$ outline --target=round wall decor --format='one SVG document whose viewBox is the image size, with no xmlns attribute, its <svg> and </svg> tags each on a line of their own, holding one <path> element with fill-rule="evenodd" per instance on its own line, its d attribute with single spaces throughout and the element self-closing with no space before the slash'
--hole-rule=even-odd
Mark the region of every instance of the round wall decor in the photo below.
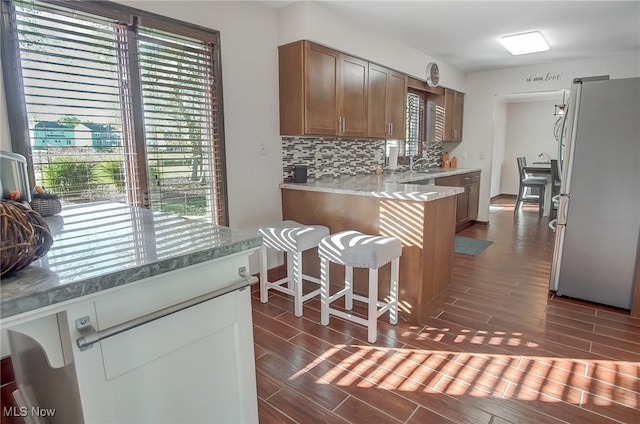
<svg viewBox="0 0 640 424">
<path fill-rule="evenodd" d="M 434 62 L 432 62 L 426 65 L 426 81 L 428 86 L 431 87 L 436 87 L 439 83 L 439 70 L 438 65 Z"/>
</svg>

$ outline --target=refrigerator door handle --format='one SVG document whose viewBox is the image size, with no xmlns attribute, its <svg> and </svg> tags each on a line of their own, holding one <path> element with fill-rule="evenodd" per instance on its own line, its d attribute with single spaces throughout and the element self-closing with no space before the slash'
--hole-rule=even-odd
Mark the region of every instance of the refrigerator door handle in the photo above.
<svg viewBox="0 0 640 424">
<path fill-rule="evenodd" d="M 564 236 L 565 226 L 558 223 L 556 223 L 556 232 L 554 246 L 554 254 L 552 260 L 550 277 L 549 286 L 550 290 L 557 291 L 559 287 L 559 279 L 560 269 L 562 261 L 562 257 L 564 242 Z"/>
<path fill-rule="evenodd" d="M 562 194 L 559 197 L 559 204 L 557 214 L 557 225 L 566 225 L 567 221 L 567 213 L 568 205 L 570 200 L 570 196 Z"/>
<path fill-rule="evenodd" d="M 560 191 L 561 195 L 571 193 L 571 182 L 573 170 L 575 154 L 575 146 L 577 135 L 580 108 L 580 104 L 582 96 L 582 84 L 574 84 L 572 88 L 570 99 L 567 135 L 567 139 L 565 143 L 565 148 L 562 163 L 563 167 L 562 171 Z"/>
<path fill-rule="evenodd" d="M 554 219 L 550 221 L 548 225 L 550 229 L 554 232 L 556 232 L 557 226 L 557 219 Z"/>
</svg>

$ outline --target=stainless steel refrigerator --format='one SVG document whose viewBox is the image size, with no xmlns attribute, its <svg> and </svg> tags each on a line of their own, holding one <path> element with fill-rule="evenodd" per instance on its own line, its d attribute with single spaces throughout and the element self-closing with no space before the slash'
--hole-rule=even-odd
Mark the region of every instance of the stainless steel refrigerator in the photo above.
<svg viewBox="0 0 640 424">
<path fill-rule="evenodd" d="M 550 284 L 551 290 L 557 290 L 557 294 L 627 309 L 631 309 L 640 238 L 640 78 L 632 78 L 611 80 L 596 77 L 577 79 L 573 82 L 568 110 L 568 125 L 562 160 L 562 180 Z"/>
</svg>

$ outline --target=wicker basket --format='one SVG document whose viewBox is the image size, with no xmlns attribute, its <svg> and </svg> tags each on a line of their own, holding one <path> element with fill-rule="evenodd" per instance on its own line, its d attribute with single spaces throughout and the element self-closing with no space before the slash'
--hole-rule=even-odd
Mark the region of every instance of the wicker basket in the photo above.
<svg viewBox="0 0 640 424">
<path fill-rule="evenodd" d="M 62 210 L 62 205 L 60 200 L 56 195 L 48 194 L 34 194 L 32 199 L 30 203 L 32 209 L 39 213 L 41 216 L 46 217 L 55 215 L 59 214 Z"/>
<path fill-rule="evenodd" d="M 26 267 L 34 261 L 44 256 L 53 244 L 53 240 L 47 224 L 39 214 L 27 206 L 15 201 L 1 199 L 0 204 L 0 257 L 1 263 L 0 276 L 4 276 L 18 271 Z"/>
</svg>

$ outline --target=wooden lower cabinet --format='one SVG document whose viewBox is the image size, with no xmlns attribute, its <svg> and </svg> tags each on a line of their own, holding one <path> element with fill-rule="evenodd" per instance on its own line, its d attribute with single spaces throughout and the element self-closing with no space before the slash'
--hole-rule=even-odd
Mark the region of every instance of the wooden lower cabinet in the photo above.
<svg viewBox="0 0 640 424">
<path fill-rule="evenodd" d="M 400 260 L 400 275 L 399 279 L 400 307 L 399 316 L 402 321 L 419 322 L 429 317 L 429 313 L 446 295 L 446 291 L 451 279 L 455 229 L 454 217 L 456 200 L 453 196 L 426 202 L 376 198 L 369 196 L 309 191 L 283 188 L 281 192 L 282 197 L 283 219 L 296 221 L 305 224 L 325 225 L 334 233 L 347 230 L 354 230 L 373 235 L 395 236 L 402 241 L 403 248 Z M 303 265 L 305 274 L 319 276 L 319 261 L 316 249 L 312 249 L 304 253 Z M 354 269 L 354 290 L 365 295 L 368 288 L 368 269 Z M 389 286 L 390 264 L 379 268 L 380 294 L 388 293 Z M 344 278 L 344 267 L 331 263 L 330 270 L 331 281 L 339 281 Z"/>
<path fill-rule="evenodd" d="M 473 221 L 477 220 L 478 216 L 479 197 L 480 185 L 480 181 L 476 182 L 472 182 L 468 187 L 469 191 L 468 198 L 468 219 Z"/>
<path fill-rule="evenodd" d="M 479 195 L 480 185 L 480 172 L 473 172 L 462 174 L 438 178 L 435 179 L 435 184 L 439 186 L 446 186 L 463 187 L 466 191 L 457 196 L 456 219 L 456 232 L 458 232 L 474 223 L 478 216 Z"/>
</svg>

